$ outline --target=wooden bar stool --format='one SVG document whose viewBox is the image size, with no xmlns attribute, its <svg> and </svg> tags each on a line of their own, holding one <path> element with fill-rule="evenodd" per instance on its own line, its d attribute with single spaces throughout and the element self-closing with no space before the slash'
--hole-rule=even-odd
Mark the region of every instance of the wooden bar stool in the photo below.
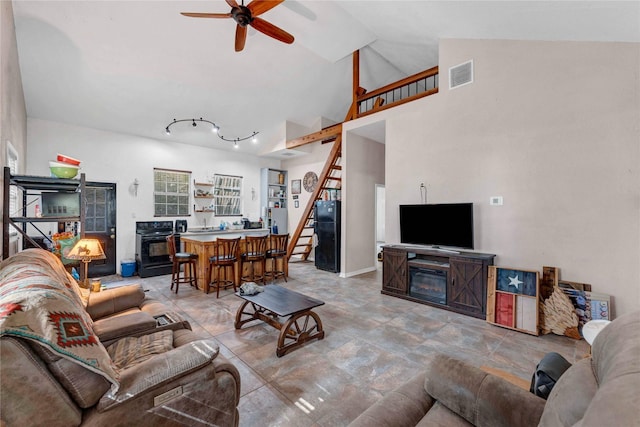
<svg viewBox="0 0 640 427">
<path fill-rule="evenodd" d="M 287 250 L 289 234 L 270 234 L 270 243 L 269 248 L 266 253 L 266 260 L 272 260 L 272 266 L 271 271 L 265 273 L 265 275 L 271 277 L 274 282 L 279 277 L 283 277 L 286 283 L 287 279 L 284 269 L 284 259 L 287 255 Z M 277 265 L 278 259 L 281 259 L 283 264 L 283 270 L 277 270 Z"/>
<path fill-rule="evenodd" d="M 177 295 L 180 282 L 181 283 L 188 283 L 197 288 L 197 278 L 196 276 L 198 255 L 196 254 L 176 251 L 175 235 L 171 233 L 166 239 L 168 246 L 170 258 L 172 262 L 172 272 L 171 291 L 174 285 L 176 286 L 175 292 Z M 183 263 L 185 266 L 182 277 L 181 277 L 180 273 Z M 187 277 L 187 268 L 189 271 L 189 277 Z"/>
<path fill-rule="evenodd" d="M 214 247 L 214 256 L 209 258 L 209 272 L 208 279 L 205 290 L 208 295 L 211 285 L 215 286 L 216 290 L 216 298 L 219 298 L 219 290 L 233 286 L 234 291 L 236 291 L 235 278 L 235 266 L 238 258 L 240 238 L 229 239 L 217 238 Z M 226 269 L 231 266 L 231 280 L 227 280 Z M 212 270 L 216 268 L 216 280 L 212 283 Z M 220 268 L 222 268 L 225 279 L 223 280 L 220 279 Z"/>
<path fill-rule="evenodd" d="M 268 235 L 262 236 L 245 236 L 245 251 L 241 254 L 241 282 L 251 282 L 260 281 L 264 284 L 266 284 L 265 274 L 266 258 L 266 250 Z M 256 276 L 254 266 L 257 261 L 261 266 L 261 275 Z M 250 267 L 250 275 L 242 276 L 244 272 L 244 263 L 248 263 Z"/>
</svg>

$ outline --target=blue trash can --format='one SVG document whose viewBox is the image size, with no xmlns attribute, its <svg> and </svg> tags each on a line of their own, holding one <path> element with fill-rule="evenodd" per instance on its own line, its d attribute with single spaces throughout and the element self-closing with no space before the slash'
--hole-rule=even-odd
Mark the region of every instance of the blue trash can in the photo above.
<svg viewBox="0 0 640 427">
<path fill-rule="evenodd" d="M 135 260 L 122 260 L 121 263 L 121 276 L 124 277 L 130 277 L 134 275 L 136 267 L 136 263 Z"/>
</svg>

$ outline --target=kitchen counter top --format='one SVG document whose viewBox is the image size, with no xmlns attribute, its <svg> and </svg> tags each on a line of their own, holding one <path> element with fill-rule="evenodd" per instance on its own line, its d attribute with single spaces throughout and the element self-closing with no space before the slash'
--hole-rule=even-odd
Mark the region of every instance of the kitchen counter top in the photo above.
<svg viewBox="0 0 640 427">
<path fill-rule="evenodd" d="M 201 243 L 214 242 L 218 237 L 229 238 L 245 237 L 247 235 L 262 235 L 269 234 L 269 230 L 265 228 L 260 229 L 252 229 L 230 230 L 218 230 L 204 231 L 181 233 L 180 235 L 181 241 L 203 242 Z"/>
</svg>

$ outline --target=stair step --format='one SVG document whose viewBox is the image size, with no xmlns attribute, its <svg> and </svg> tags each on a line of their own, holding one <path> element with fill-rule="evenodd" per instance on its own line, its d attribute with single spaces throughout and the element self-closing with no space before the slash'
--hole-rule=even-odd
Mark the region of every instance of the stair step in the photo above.
<svg viewBox="0 0 640 427">
<path fill-rule="evenodd" d="M 306 255 L 310 252 L 292 252 L 291 256 L 292 255 Z"/>
<path fill-rule="evenodd" d="M 342 166 L 338 165 L 335 165 L 330 168 L 337 170 L 342 170 Z"/>
<path fill-rule="evenodd" d="M 325 179 L 330 180 L 340 181 L 342 180 L 341 177 L 332 177 L 330 176 Z"/>
</svg>

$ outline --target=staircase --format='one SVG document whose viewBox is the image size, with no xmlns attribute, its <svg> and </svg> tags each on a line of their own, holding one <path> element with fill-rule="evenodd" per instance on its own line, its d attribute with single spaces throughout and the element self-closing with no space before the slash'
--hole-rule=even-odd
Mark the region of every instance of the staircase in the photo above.
<svg viewBox="0 0 640 427">
<path fill-rule="evenodd" d="M 307 144 L 319 141 L 326 143 L 333 141 L 333 146 L 330 154 L 318 179 L 318 184 L 302 214 L 301 219 L 291 239 L 287 252 L 288 261 L 306 261 L 313 248 L 314 223 L 313 212 L 315 201 L 329 199 L 328 194 L 332 189 L 342 189 L 342 165 L 340 164 L 342 144 L 342 122 L 319 131 L 287 142 L 285 148 L 292 149 Z M 427 96 L 438 93 L 438 84 L 439 70 L 437 66 L 405 78 L 397 82 L 387 85 L 367 94 L 367 90 L 360 87 L 359 74 L 359 51 L 354 51 L 353 56 L 353 84 L 352 103 L 346 115 L 344 122 L 378 112 Z"/>
<path fill-rule="evenodd" d="M 289 261 L 306 261 L 313 248 L 314 222 L 314 207 L 315 201 L 320 200 L 329 199 L 329 192 L 340 189 L 342 180 L 341 176 L 342 166 L 340 166 L 342 142 L 341 126 L 338 135 L 331 135 L 330 140 L 335 138 L 332 149 L 320 175 L 318 179 L 318 184 L 309 200 L 298 225 L 290 241 L 287 256 Z M 292 260 L 292 256 L 296 256 L 296 258 Z"/>
</svg>

